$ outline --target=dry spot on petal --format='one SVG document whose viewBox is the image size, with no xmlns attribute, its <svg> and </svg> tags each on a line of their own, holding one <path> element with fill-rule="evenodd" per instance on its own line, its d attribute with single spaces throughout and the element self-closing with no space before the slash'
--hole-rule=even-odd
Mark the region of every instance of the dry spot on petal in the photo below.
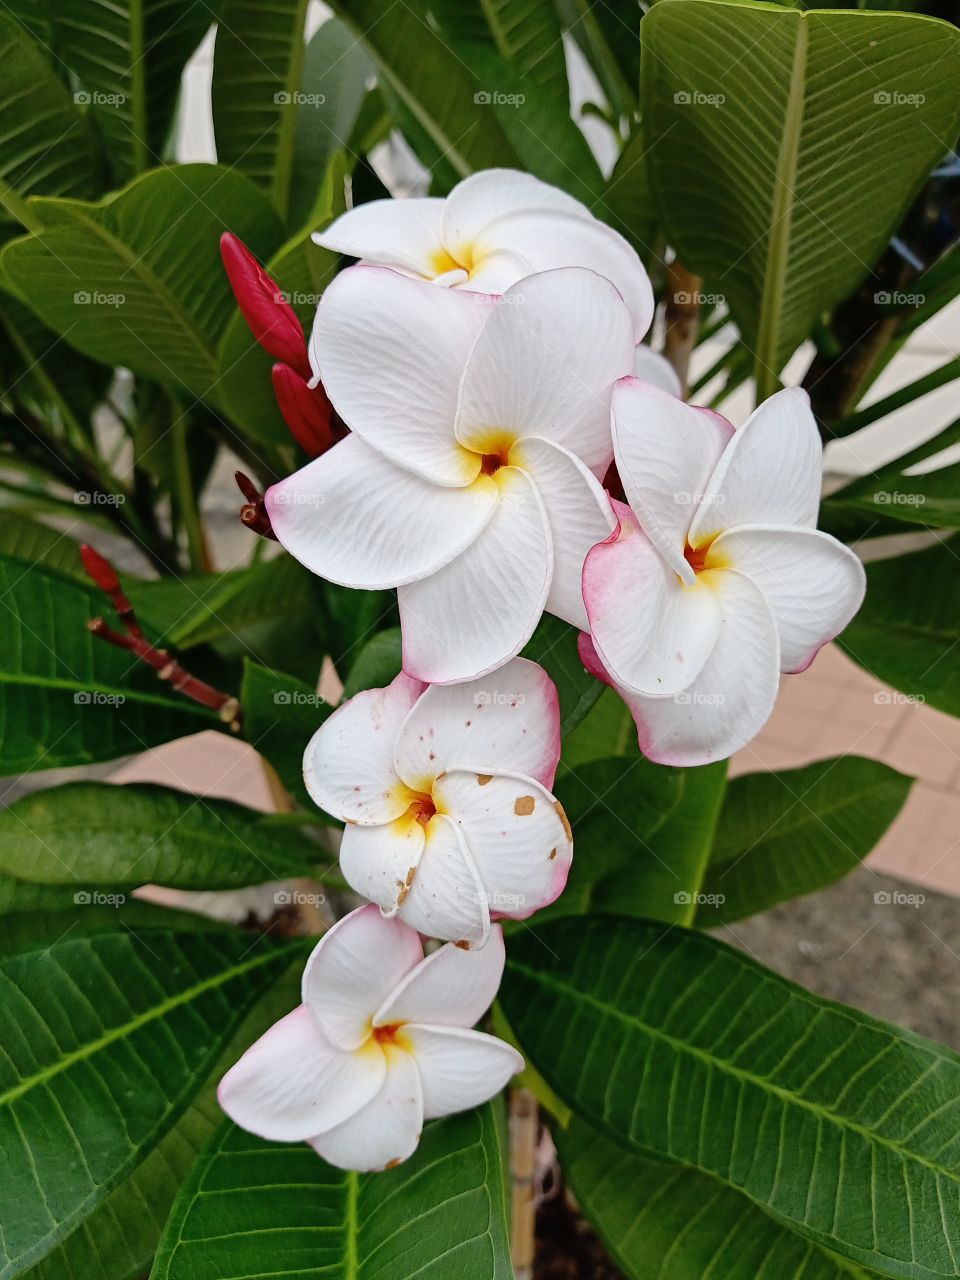
<svg viewBox="0 0 960 1280">
<path fill-rule="evenodd" d="M 397 880 L 398 894 L 397 903 L 398 907 L 402 905 L 408 895 L 414 879 L 417 870 L 417 866 L 411 866 L 408 871 L 405 880 Z"/>
<path fill-rule="evenodd" d="M 554 801 L 554 806 L 563 827 L 568 840 L 572 842 L 572 829 L 564 809 L 559 801 Z"/>
<path fill-rule="evenodd" d="M 469 951 L 471 948 L 471 944 L 465 940 L 455 941 L 454 944 L 456 947 L 462 950 Z"/>
<path fill-rule="evenodd" d="M 555 846 L 550 852 L 548 856 L 548 860 L 555 860 L 557 856 L 558 851 Z"/>
<path fill-rule="evenodd" d="M 487 785 L 492 779 L 493 775 L 478 774 L 477 779 L 478 785 L 483 786 Z"/>
<path fill-rule="evenodd" d="M 517 798 L 514 805 L 514 811 L 517 816 L 529 816 L 534 812 L 535 806 L 535 798 L 530 795 Z"/>
<path fill-rule="evenodd" d="M 384 1167 L 384 1171 L 387 1171 L 397 1167 L 401 1164 L 401 1160 L 398 1158 L 394 1158 L 387 1162 L 387 1163 Z"/>
</svg>

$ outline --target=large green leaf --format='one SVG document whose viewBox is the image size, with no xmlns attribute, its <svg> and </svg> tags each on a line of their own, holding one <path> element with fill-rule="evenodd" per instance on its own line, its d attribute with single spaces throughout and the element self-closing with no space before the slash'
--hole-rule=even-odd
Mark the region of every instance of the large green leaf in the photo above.
<svg viewBox="0 0 960 1280">
<path fill-rule="evenodd" d="M 0 1253 L 0 1277 L 6 1280 L 46 1253 L 110 1192 L 170 1128 L 204 1080 L 246 1006 L 277 976 L 292 954 L 290 946 L 279 948 L 237 932 L 179 933 L 159 930 L 137 937 L 129 931 L 61 941 L 43 950 L 22 953 L 0 961 L 4 1053 L 0 1068 L 0 1146 L 4 1170 L 5 1221 Z"/>
<path fill-rule="evenodd" d="M 545 90 L 565 104 L 569 97 L 560 19 L 552 0 L 428 0 L 430 9 L 454 48 L 461 52 L 464 43 L 485 44 L 497 50 L 503 60 L 511 64 L 528 84 Z"/>
<path fill-rule="evenodd" d="M 952 145 L 960 125 L 960 103 L 952 87 L 960 73 L 960 34 L 955 27 L 922 16 L 864 11 L 814 10 L 717 0 L 660 0 L 643 21 L 642 89 L 644 126 L 650 140 L 649 170 L 665 233 L 687 267 L 719 284 L 755 360 L 760 398 L 775 388 L 780 370 L 822 312 L 850 293 L 878 257 L 929 170 Z"/>
<path fill-rule="evenodd" d="M 624 1145 L 699 1168 L 738 1189 L 806 1237 L 891 1277 L 927 1280 L 955 1275 L 960 1238 L 960 1057 L 938 1045 L 811 994 L 703 933 L 614 917 L 549 922 L 533 935 L 512 938 L 500 1000 L 524 1051 L 547 1081 L 576 1112 Z"/>
<path fill-rule="evenodd" d="M 837 642 L 857 662 L 885 682 L 893 685 L 914 701 L 925 701 L 951 714 L 960 716 L 960 663 L 956 660 L 960 638 L 960 577 L 957 548 L 949 542 L 929 550 L 867 565 L 868 589 L 864 605 Z M 878 699 L 889 700 L 889 694 L 878 689 Z"/>
<path fill-rule="evenodd" d="M 208 1144 L 176 1203 L 158 1254 L 151 1280 L 258 1280 L 269 1275 L 272 1280 L 327 1276 L 356 1280 L 411 1280 L 415 1277 L 462 1277 L 466 1280 L 512 1280 L 506 1224 L 503 1139 L 494 1109 L 488 1106 L 427 1125 L 415 1156 L 389 1174 L 360 1175 L 331 1168 L 306 1145 L 269 1144 L 226 1123 Z"/>
<path fill-rule="evenodd" d="M 549 614 L 544 614 L 533 636 L 523 650 L 523 656 L 542 665 L 555 683 L 559 696 L 562 734 L 566 734 L 572 731 L 596 703 L 605 687 L 585 670 L 579 656 L 578 647 L 578 629 Z"/>
<path fill-rule="evenodd" d="M 104 760 L 135 752 L 202 729 L 222 727 L 215 714 L 172 692 L 154 673 L 137 664 L 129 654 L 94 637 L 87 628 L 90 619 L 104 613 L 104 596 L 45 568 L 0 556 L 0 761 L 0 775 Z"/>
<path fill-rule="evenodd" d="M 648 152 L 651 144 L 642 129 L 637 129 L 620 154 L 600 202 L 594 211 L 630 242 L 648 266 L 655 254 L 657 219 L 648 172 Z"/>
<path fill-rule="evenodd" d="M 38 234 L 12 241 L 3 251 L 2 268 L 8 280 L 40 318 L 82 352 L 109 365 L 123 365 L 166 384 L 184 387 L 198 398 L 217 400 L 217 345 L 232 310 L 230 287 L 220 261 L 219 237 L 226 229 L 235 232 L 257 255 L 265 258 L 281 237 L 279 223 L 263 196 L 240 174 L 216 165 L 185 165 L 153 171 L 99 203 L 36 197 L 28 205 L 44 228 Z"/>
<path fill-rule="evenodd" d="M 554 1134 L 565 1177 L 620 1269 L 633 1280 L 779 1280 L 867 1280 L 869 1273 L 810 1242 L 782 1226 L 743 1195 L 694 1170 L 648 1159 L 623 1149 L 576 1118 L 567 1129 L 556 1127 Z"/>
<path fill-rule="evenodd" d="M 865 858 L 897 816 L 914 780 L 879 762 L 854 755 L 821 761 L 781 773 L 752 773 L 732 780 L 727 789 L 695 922 L 705 927 L 751 915 L 785 900 L 825 887 L 849 872 Z"/>
<path fill-rule="evenodd" d="M 119 786 L 93 782 L 78 782 L 28 794 L 0 813 L 0 873 L 48 885 L 133 887 L 147 883 L 192 889 L 227 889 L 309 874 L 317 860 L 317 847 L 295 830 L 281 830 L 258 824 L 259 814 L 229 801 L 201 798 L 163 787 L 144 784 Z"/>
<path fill-rule="evenodd" d="M 306 791 L 303 779 L 303 754 L 310 739 L 332 710 L 313 689 L 291 675 L 267 669 L 247 659 L 244 664 L 241 700 L 244 711 L 244 731 L 249 742 L 271 763 L 286 788 L 305 806 L 316 812 Z"/>
</svg>

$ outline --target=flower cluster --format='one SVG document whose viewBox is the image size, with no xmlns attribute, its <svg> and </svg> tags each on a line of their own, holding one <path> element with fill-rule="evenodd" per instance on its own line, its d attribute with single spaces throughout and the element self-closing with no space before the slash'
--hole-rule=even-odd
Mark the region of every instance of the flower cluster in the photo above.
<svg viewBox="0 0 960 1280">
<path fill-rule="evenodd" d="M 379 200 L 348 211 L 315 239 L 362 261 L 340 273 L 319 303 L 309 344 L 310 388 L 325 394 L 350 433 L 265 494 L 272 532 L 306 567 L 334 582 L 354 588 L 397 588 L 402 627 L 403 671 L 388 687 L 359 693 L 324 722 L 305 751 L 304 778 L 315 803 L 346 823 L 340 854 L 343 877 L 370 902 L 341 921 L 317 945 L 303 977 L 303 1004 L 260 1039 L 222 1082 L 221 1103 L 238 1123 L 271 1139 L 308 1141 L 331 1163 L 363 1170 L 389 1167 L 414 1151 L 422 1122 L 487 1100 L 523 1063 L 515 1050 L 471 1028 L 495 996 L 504 960 L 499 917 L 525 918 L 563 892 L 572 856 L 571 827 L 550 790 L 561 751 L 557 690 L 540 666 L 518 657 L 545 610 L 581 629 L 580 654 L 587 669 L 619 691 L 636 721 L 641 749 L 652 761 L 691 766 L 723 758 L 750 741 L 771 713 L 781 672 L 800 672 L 856 612 L 864 592 L 863 566 L 849 550 L 817 529 L 822 449 L 806 395 L 787 389 L 767 400 L 739 430 L 714 412 L 686 405 L 670 366 L 642 344 L 655 306 L 648 276 L 631 246 L 574 199 L 522 173 L 492 169 L 461 182 L 446 199 Z M 613 464 L 628 502 L 616 501 L 603 487 Z M 420 935 L 447 943 L 424 960 Z"/>
</svg>

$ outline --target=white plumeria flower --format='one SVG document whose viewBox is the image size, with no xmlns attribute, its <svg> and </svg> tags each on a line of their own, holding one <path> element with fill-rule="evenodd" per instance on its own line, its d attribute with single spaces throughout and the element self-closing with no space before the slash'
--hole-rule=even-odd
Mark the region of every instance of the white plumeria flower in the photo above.
<svg viewBox="0 0 960 1280">
<path fill-rule="evenodd" d="M 729 756 L 757 734 L 773 708 L 781 673 L 804 671 L 821 647 L 845 627 L 861 604 L 866 586 L 863 566 L 851 550 L 815 527 L 820 497 L 822 447 L 806 393 L 799 389 L 782 390 L 762 404 L 738 431 L 717 413 L 688 406 L 657 387 L 629 378 L 616 385 L 613 398 L 613 437 L 619 475 L 632 508 L 616 502 L 619 530 L 587 555 L 582 582 L 592 637 L 581 637 L 581 655 L 587 667 L 619 689 L 636 720 L 641 748 L 649 758 L 667 764 L 698 765 Z"/>
<path fill-rule="evenodd" d="M 429 688 L 402 673 L 386 688 L 363 691 L 336 710 L 315 734 L 304 755 L 304 775 L 308 791 L 319 806 L 346 823 L 340 853 L 342 874 L 355 890 L 425 935 L 481 947 L 491 932 L 491 913 L 522 919 L 555 899 L 564 889 L 572 854 L 570 828 L 561 806 L 550 792 L 560 753 L 559 707 L 555 685 L 538 665 L 518 657 L 485 681 Z"/>
<path fill-rule="evenodd" d="M 307 1141 L 330 1165 L 364 1172 L 389 1168 L 408 1158 L 417 1147 L 423 1122 L 477 1106 L 495 1095 L 525 1064 L 518 1051 L 493 1036 L 469 1030 L 490 1005 L 498 989 L 504 965 L 503 938 L 498 927 L 482 952 L 464 952 L 450 944 L 425 957 L 418 934 L 397 920 L 383 919 L 376 907 L 367 905 L 342 918 L 320 941 L 308 960 L 302 979 L 302 1004 L 268 1030 L 221 1080 L 218 1095 L 222 1108 L 239 1126 L 266 1139 L 282 1142 Z"/>
<path fill-rule="evenodd" d="M 683 394 L 681 382 L 673 367 L 663 355 L 653 351 L 648 345 L 640 344 L 635 349 L 633 372 L 636 378 L 652 384 L 678 398 L 682 398 Z"/>
<path fill-rule="evenodd" d="M 341 215 L 327 229 L 312 236 L 323 247 L 444 286 L 485 293 L 500 293 L 530 274 L 559 267 L 578 266 L 590 268 L 614 283 L 631 311 L 636 343 L 645 335 L 653 318 L 654 300 L 650 281 L 635 251 L 614 229 L 596 219 L 580 201 L 530 175 L 510 169 L 491 169 L 474 174 L 457 184 L 446 198 L 384 199 L 365 203 Z"/>
<path fill-rule="evenodd" d="M 343 271 L 325 292 L 317 313 L 309 350 L 331 401 L 353 434 L 266 493 L 273 529 L 282 544 L 308 568 L 331 581 L 357 588 L 399 587 L 404 671 L 431 684 L 470 679 L 501 666 L 525 645 L 545 609 L 580 627 L 587 626 L 579 581 L 586 551 L 615 527 L 610 505 L 599 481 L 612 459 L 610 400 L 613 384 L 634 367 L 630 315 L 613 285 L 592 271 L 570 267 L 528 277 L 499 298 L 434 287 L 384 268 L 359 266 Z"/>
</svg>

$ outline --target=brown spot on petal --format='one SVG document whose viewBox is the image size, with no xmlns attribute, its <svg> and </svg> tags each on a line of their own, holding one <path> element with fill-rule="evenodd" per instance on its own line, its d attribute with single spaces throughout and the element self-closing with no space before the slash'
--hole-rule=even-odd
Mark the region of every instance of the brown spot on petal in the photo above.
<svg viewBox="0 0 960 1280">
<path fill-rule="evenodd" d="M 572 842 L 572 830 L 566 814 L 560 802 L 555 800 L 554 807 L 563 826 L 567 839 Z"/>
<path fill-rule="evenodd" d="M 557 856 L 558 851 L 555 846 L 550 852 L 548 856 L 548 860 L 555 860 Z"/>
<path fill-rule="evenodd" d="M 408 895 L 416 873 L 417 867 L 411 865 L 404 881 L 397 880 L 398 891 L 397 903 L 398 907 L 402 905 Z"/>
<path fill-rule="evenodd" d="M 514 811 L 517 816 L 529 816 L 534 812 L 535 806 L 535 799 L 531 794 L 517 798 L 515 802 L 514 807 Z"/>
<path fill-rule="evenodd" d="M 464 940 L 454 942 L 454 945 L 458 948 L 467 951 L 471 950 L 471 944 Z"/>
<path fill-rule="evenodd" d="M 479 774 L 478 773 L 477 778 L 478 785 L 483 786 L 487 785 L 492 779 L 493 775 Z"/>
<path fill-rule="evenodd" d="M 398 1158 L 394 1158 L 387 1162 L 387 1163 L 384 1167 L 384 1171 L 390 1170 L 399 1166 L 402 1161 Z"/>
</svg>

